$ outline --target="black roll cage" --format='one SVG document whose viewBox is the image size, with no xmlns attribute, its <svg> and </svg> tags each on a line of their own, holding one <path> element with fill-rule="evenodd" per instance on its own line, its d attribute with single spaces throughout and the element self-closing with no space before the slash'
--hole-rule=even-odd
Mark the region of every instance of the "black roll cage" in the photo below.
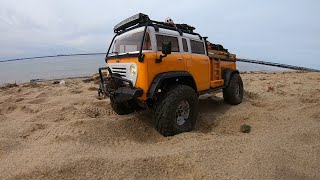
<svg viewBox="0 0 320 180">
<path fill-rule="evenodd" d="M 140 27 L 145 27 L 138 56 L 139 63 L 144 61 L 144 55 L 142 52 L 143 48 L 143 44 L 145 40 L 145 37 L 148 26 L 151 26 L 155 28 L 156 32 L 158 32 L 160 27 L 161 28 L 171 30 L 178 31 L 181 36 L 185 33 L 186 33 L 199 36 L 200 40 L 204 39 L 205 41 L 206 47 L 207 45 L 206 38 L 203 38 L 200 34 L 192 32 L 195 28 L 186 24 L 180 24 L 172 25 L 167 23 L 151 20 L 150 19 L 147 15 L 140 13 L 134 16 L 139 17 L 139 18 L 132 22 L 127 22 L 129 23 L 119 26 L 118 24 L 114 29 L 115 34 L 110 44 L 105 58 L 105 62 L 107 63 L 109 56 L 108 56 L 110 52 L 111 48 L 112 45 L 116 37 L 124 33 Z"/>
</svg>

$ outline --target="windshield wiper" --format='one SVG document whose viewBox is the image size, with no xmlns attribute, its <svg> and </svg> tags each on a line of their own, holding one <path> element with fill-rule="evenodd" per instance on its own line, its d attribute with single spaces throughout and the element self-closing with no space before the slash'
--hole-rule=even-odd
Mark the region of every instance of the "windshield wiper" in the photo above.
<svg viewBox="0 0 320 180">
<path fill-rule="evenodd" d="M 108 54 L 114 54 L 118 55 L 120 53 L 116 52 L 112 52 Z"/>
<path fill-rule="evenodd" d="M 119 58 L 119 53 L 117 52 L 112 52 L 106 55 L 112 54 L 116 54 L 117 58 Z"/>
</svg>

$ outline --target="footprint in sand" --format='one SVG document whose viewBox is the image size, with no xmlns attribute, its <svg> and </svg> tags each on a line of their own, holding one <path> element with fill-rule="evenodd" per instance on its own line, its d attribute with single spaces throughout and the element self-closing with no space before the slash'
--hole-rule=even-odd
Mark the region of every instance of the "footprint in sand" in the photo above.
<svg viewBox="0 0 320 180">
<path fill-rule="evenodd" d="M 43 98 L 48 97 L 47 93 L 43 92 L 39 94 L 34 98 Z"/>
<path fill-rule="evenodd" d="M 320 122 L 320 112 L 315 112 L 317 113 L 314 113 L 310 116 L 316 120 L 318 121 L 316 122 Z"/>
<path fill-rule="evenodd" d="M 73 89 L 69 90 L 70 93 L 75 94 L 80 94 L 84 91 L 82 90 L 76 89 Z"/>
<path fill-rule="evenodd" d="M 38 131 L 43 130 L 47 128 L 47 125 L 45 124 L 40 123 L 36 123 L 34 124 L 30 124 L 29 126 L 23 134 L 24 135 L 22 135 L 19 137 L 25 138 L 29 137 L 29 136 Z"/>
<path fill-rule="evenodd" d="M 304 114 L 316 120 L 316 122 L 320 122 L 320 103 L 315 103 L 317 104 L 313 104 L 306 106 L 300 110 L 301 113 L 299 114 Z"/>
<path fill-rule="evenodd" d="M 247 96 L 249 99 L 253 99 L 254 100 L 259 98 L 259 97 L 258 93 L 256 93 L 244 90 L 244 94 L 246 98 Z"/>
<path fill-rule="evenodd" d="M 37 98 L 37 99 L 29 101 L 28 103 L 31 104 L 40 104 L 45 102 L 47 100 L 44 98 Z"/>
<path fill-rule="evenodd" d="M 15 101 L 15 102 L 19 102 L 24 101 L 24 98 L 17 98 Z"/>
<path fill-rule="evenodd" d="M 9 154 L 18 149 L 22 147 L 21 143 L 18 139 L 6 138 L 0 138 L 0 152 L 2 156 L 2 157 L 4 157 L 3 155 L 7 154 L 7 153 Z"/>
<path fill-rule="evenodd" d="M 47 128 L 41 131 L 37 131 L 29 136 L 28 139 L 31 140 L 37 141 L 40 140 L 49 140 L 62 139 L 66 140 L 66 139 L 85 134 L 85 130 L 68 126 L 59 126 L 61 127 L 57 127 Z"/>
<path fill-rule="evenodd" d="M 106 115 L 111 116 L 116 115 L 116 114 L 113 110 L 100 107 L 88 107 L 84 109 L 85 114 L 90 117 L 92 118 L 96 118 L 97 117 Z"/>
<path fill-rule="evenodd" d="M 37 109 L 35 110 L 26 105 L 24 105 L 20 107 L 20 110 L 24 112 L 25 113 L 36 113 L 40 111 L 41 110 Z"/>
<path fill-rule="evenodd" d="M 48 126 L 46 124 L 36 123 L 38 124 L 33 124 L 31 127 L 30 132 L 34 132 L 38 130 L 42 130 L 46 128 Z"/>
<path fill-rule="evenodd" d="M 319 99 L 315 98 L 310 98 L 312 97 L 308 98 L 310 97 L 301 97 L 300 100 L 300 102 L 305 103 L 318 103 L 319 101 Z"/>
<path fill-rule="evenodd" d="M 13 104 L 14 105 L 9 105 L 0 109 L 0 113 L 4 114 L 8 114 L 11 113 L 17 109 L 19 107 L 17 105 Z"/>
<path fill-rule="evenodd" d="M 6 117 L 2 114 L 0 114 L 0 122 L 7 120 L 6 119 Z"/>
<path fill-rule="evenodd" d="M 300 144 L 313 145 L 317 143 L 319 138 L 320 138 L 320 133 L 318 133 L 310 129 L 306 132 L 300 133 L 301 132 L 297 133 L 296 133 L 289 138 L 292 139 L 292 140 L 297 142 L 297 144 Z"/>
<path fill-rule="evenodd" d="M 109 105 L 108 105 L 104 102 L 93 102 L 95 103 L 90 103 L 89 105 L 85 107 L 83 111 L 84 111 L 86 115 L 90 117 L 95 118 L 99 116 L 103 116 L 106 115 L 111 116 L 116 115 L 116 114 Z"/>
<path fill-rule="evenodd" d="M 258 101 L 251 101 L 251 105 L 257 107 L 266 107 L 266 104 L 262 102 Z"/>
</svg>

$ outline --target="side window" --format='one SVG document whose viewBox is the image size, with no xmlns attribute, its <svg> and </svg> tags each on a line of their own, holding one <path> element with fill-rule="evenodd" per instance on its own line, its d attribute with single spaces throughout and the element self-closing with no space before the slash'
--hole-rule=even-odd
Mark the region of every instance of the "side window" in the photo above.
<svg viewBox="0 0 320 180">
<path fill-rule="evenodd" d="M 184 52 L 188 52 L 188 48 L 187 41 L 185 38 L 182 38 L 183 50 Z"/>
<path fill-rule="evenodd" d="M 180 51 L 179 48 L 178 38 L 176 37 L 167 36 L 163 35 L 158 35 L 157 33 L 156 37 L 157 41 L 157 49 L 158 51 L 162 51 L 162 43 L 165 42 L 171 42 L 172 52 L 178 52 Z"/>
<path fill-rule="evenodd" d="M 205 54 L 205 52 L 204 43 L 202 42 L 191 40 L 190 39 L 191 49 L 192 53 L 199 54 Z"/>
</svg>

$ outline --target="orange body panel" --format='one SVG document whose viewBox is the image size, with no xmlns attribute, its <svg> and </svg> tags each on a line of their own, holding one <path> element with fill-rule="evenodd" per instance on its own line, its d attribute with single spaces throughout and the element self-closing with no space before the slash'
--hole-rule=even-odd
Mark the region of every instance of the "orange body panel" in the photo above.
<svg viewBox="0 0 320 180">
<path fill-rule="evenodd" d="M 215 80 L 210 82 L 210 87 L 212 88 L 216 88 L 224 85 L 224 80 Z"/>
<path fill-rule="evenodd" d="M 155 60 L 156 58 L 152 59 L 152 58 L 146 60 L 148 63 L 148 71 L 149 79 L 149 83 L 150 85 L 155 76 L 161 73 L 167 72 L 178 71 L 185 71 L 185 61 L 184 61 L 182 56 L 181 53 L 173 53 L 168 55 L 166 56 L 168 57 L 163 58 L 161 63 L 156 63 Z M 154 53 L 156 57 L 159 58 L 162 53 Z"/>
<path fill-rule="evenodd" d="M 234 69 L 238 68 L 236 66 L 236 62 L 230 61 L 220 61 L 221 70 L 222 69 L 229 68 Z"/>
<path fill-rule="evenodd" d="M 187 60 L 186 65 L 187 63 L 187 70 L 193 77 L 196 83 L 197 89 L 197 91 L 203 91 L 209 89 L 210 85 L 210 61 L 208 56 L 203 55 L 191 54 L 191 59 Z"/>
<path fill-rule="evenodd" d="M 209 56 L 202 55 L 178 53 L 173 53 L 162 59 L 162 63 L 156 63 L 155 59 L 159 58 L 162 53 L 150 52 L 144 52 L 145 57 L 143 62 L 139 62 L 137 57 L 129 57 L 118 59 L 116 58 L 107 60 L 109 64 L 116 63 L 136 63 L 138 68 L 138 74 L 136 83 L 135 87 L 143 89 L 143 95 L 137 99 L 143 100 L 147 100 L 147 93 L 152 82 L 152 81 L 158 74 L 167 72 L 180 71 L 186 71 L 190 73 L 193 77 L 195 81 L 197 87 L 197 91 L 202 91 L 207 90 L 211 87 L 212 88 L 222 86 L 224 85 L 224 81 L 222 79 L 222 72 L 224 68 L 229 68 L 236 69 L 236 63 L 231 61 L 226 61 L 210 60 Z"/>
<path fill-rule="evenodd" d="M 142 100 L 146 100 L 147 98 L 147 96 L 146 95 L 149 88 L 150 83 L 148 71 L 148 61 L 151 60 L 155 60 L 156 56 L 156 54 L 154 53 L 143 53 L 145 54 L 145 58 L 143 62 L 139 62 L 138 59 L 138 57 L 129 57 L 118 59 L 117 58 L 108 60 L 108 64 L 117 63 L 135 63 L 137 64 L 138 72 L 137 80 L 135 86 L 135 87 L 140 88 L 143 90 L 143 95 L 138 99 Z"/>
</svg>

